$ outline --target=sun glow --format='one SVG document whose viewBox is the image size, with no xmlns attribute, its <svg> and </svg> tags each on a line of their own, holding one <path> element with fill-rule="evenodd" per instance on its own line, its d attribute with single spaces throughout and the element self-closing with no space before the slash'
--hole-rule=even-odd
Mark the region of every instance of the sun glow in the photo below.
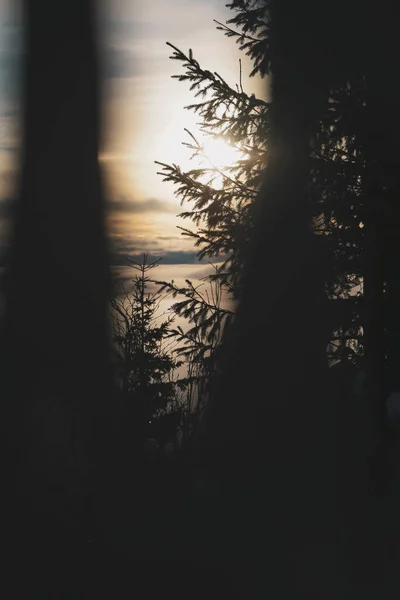
<svg viewBox="0 0 400 600">
<path fill-rule="evenodd" d="M 225 177 L 232 177 L 230 170 L 239 160 L 244 158 L 244 153 L 237 149 L 237 148 L 226 142 L 221 138 L 216 138 L 208 137 L 202 141 L 201 167 L 208 168 L 215 171 L 212 177 L 212 186 L 216 189 L 221 189 L 223 186 Z"/>
<path fill-rule="evenodd" d="M 209 138 L 205 140 L 204 147 L 204 155 L 213 166 L 219 169 L 222 169 L 233 166 L 242 156 L 241 152 L 233 146 L 226 142 L 220 138 Z"/>
</svg>

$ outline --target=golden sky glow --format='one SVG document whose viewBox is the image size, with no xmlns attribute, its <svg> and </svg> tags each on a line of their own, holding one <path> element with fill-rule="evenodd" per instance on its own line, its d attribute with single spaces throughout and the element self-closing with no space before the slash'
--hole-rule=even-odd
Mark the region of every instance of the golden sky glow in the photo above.
<svg viewBox="0 0 400 600">
<path fill-rule="evenodd" d="M 167 40 L 187 53 L 191 47 L 195 57 L 204 68 L 217 71 L 233 86 L 239 81 L 239 56 L 243 62 L 243 83 L 246 92 L 263 93 L 265 86 L 255 79 L 249 80 L 245 75 L 250 72 L 250 65 L 232 42 L 216 29 L 213 19 L 225 21 L 233 14 L 219 0 L 171 0 L 164 2 L 109 0 L 103 6 L 109 21 L 102 31 L 105 63 L 112 60 L 116 71 L 104 84 L 104 108 L 105 114 L 102 159 L 111 196 L 129 198 L 134 202 L 146 202 L 150 197 L 162 201 L 158 213 L 125 214 L 125 222 L 119 222 L 126 235 L 132 235 L 137 239 L 147 235 L 156 238 L 170 236 L 169 248 L 190 250 L 190 242 L 181 238 L 176 228 L 180 223 L 176 216 L 181 210 L 172 184 L 162 182 L 155 160 L 167 163 L 175 163 L 186 169 L 198 166 L 190 157 L 192 152 L 181 143 L 190 141 L 184 128 L 188 129 L 203 141 L 197 127 L 198 117 L 191 111 L 184 110 L 184 106 L 193 103 L 194 97 L 187 84 L 170 78 L 182 71 L 180 63 L 170 60 L 171 49 L 166 45 Z M 216 166 L 224 166 L 237 160 L 240 155 L 221 141 L 206 140 L 205 149 Z M 115 56 L 119 56 L 120 74 Z M 176 206 L 175 214 L 169 208 Z M 163 213 L 162 202 L 167 210 Z M 116 24 L 124 22 L 123 28 Z M 130 72 L 129 55 L 132 61 Z"/>
</svg>

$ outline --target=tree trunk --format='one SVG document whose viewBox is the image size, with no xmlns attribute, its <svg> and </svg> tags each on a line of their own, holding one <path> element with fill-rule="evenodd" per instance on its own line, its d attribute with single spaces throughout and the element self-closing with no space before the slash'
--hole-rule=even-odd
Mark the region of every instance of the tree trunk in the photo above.
<svg viewBox="0 0 400 600">
<path fill-rule="evenodd" d="M 20 492 L 40 511 L 59 511 L 65 505 L 67 514 L 72 511 L 67 501 L 68 494 L 74 497 L 74 486 L 92 489 L 98 485 L 97 475 L 102 467 L 107 439 L 105 421 L 110 418 L 112 383 L 110 362 L 107 305 L 109 282 L 104 223 L 104 203 L 98 159 L 99 131 L 99 81 L 94 3 L 90 0 L 71 0 L 62 3 L 49 0 L 25 0 L 24 5 L 25 40 L 23 137 L 21 175 L 13 241 L 5 284 L 6 315 L 3 337 L 7 366 L 3 373 L 8 416 L 12 423 L 9 439 L 17 456 L 17 475 Z"/>
<path fill-rule="evenodd" d="M 230 515 L 230 522 L 239 523 L 234 514 L 239 504 L 243 521 L 234 527 L 234 534 L 246 550 L 246 560 L 253 561 L 261 576 L 263 561 L 271 565 L 268 576 L 271 592 L 277 584 L 283 597 L 307 591 L 311 597 L 320 590 L 323 582 L 336 571 L 333 540 L 335 531 L 334 447 L 326 442 L 333 412 L 324 394 L 323 380 L 326 367 L 326 349 L 330 331 L 326 322 L 325 261 L 312 230 L 312 209 L 309 191 L 311 180 L 311 144 L 327 99 L 327 90 L 315 61 L 320 55 L 317 26 L 312 17 L 315 3 L 280 2 L 271 3 L 271 33 L 269 45 L 272 75 L 272 98 L 269 111 L 268 164 L 264 185 L 254 207 L 255 232 L 244 277 L 243 293 L 235 322 L 236 337 L 231 344 L 230 364 L 214 419 L 214 438 L 222 446 L 223 466 L 219 465 L 219 472 L 230 472 L 230 498 L 235 498 Z M 249 552 L 250 544 L 260 552 Z"/>
<path fill-rule="evenodd" d="M 398 491 L 392 484 L 400 466 L 394 462 L 396 441 L 394 431 L 389 425 L 386 402 L 390 393 L 400 393 L 400 308 L 400 204 L 399 200 L 400 186 L 400 154 L 399 149 L 400 121 L 399 113 L 400 93 L 400 82 L 394 75 L 398 70 L 399 42 L 395 23 L 390 18 L 392 2 L 389 0 L 383 4 L 378 16 L 374 11 L 374 32 L 375 42 L 368 55 L 367 78 L 369 121 L 369 134 L 366 144 L 366 151 L 371 167 L 367 174 L 370 185 L 370 213 L 373 217 L 364 227 L 376 235 L 376 257 L 372 256 L 371 264 L 375 266 L 375 272 L 369 272 L 370 278 L 365 281 L 365 300 L 369 318 L 366 324 L 369 328 L 365 353 L 368 375 L 375 384 L 374 409 L 377 427 L 377 441 L 371 471 L 373 488 L 376 494 L 380 513 L 376 545 L 380 548 L 381 555 L 386 559 L 391 555 L 391 563 L 394 575 L 398 558 L 399 519 L 398 514 Z M 381 574 L 382 581 L 393 581 L 386 571 Z"/>
</svg>

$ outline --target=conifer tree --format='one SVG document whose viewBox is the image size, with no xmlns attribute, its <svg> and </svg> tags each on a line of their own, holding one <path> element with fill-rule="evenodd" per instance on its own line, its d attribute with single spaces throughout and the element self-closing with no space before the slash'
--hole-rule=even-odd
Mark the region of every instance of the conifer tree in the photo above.
<svg viewBox="0 0 400 600">
<path fill-rule="evenodd" d="M 151 422 L 166 411 L 176 410 L 178 385 L 173 373 L 182 365 L 180 361 L 174 360 L 166 346 L 166 340 L 172 327 L 173 317 L 169 317 L 163 321 L 159 310 L 162 296 L 158 291 L 149 291 L 151 280 L 148 273 L 157 266 L 161 259 L 148 262 L 148 258 L 144 253 L 141 262 L 129 261 L 136 273 L 129 288 L 122 283 L 120 293 L 111 299 L 113 323 L 113 338 L 116 350 L 118 383 L 120 388 L 125 409 L 130 413 L 133 419 L 131 423 L 135 428 L 131 433 L 141 436 L 152 431 Z"/>
<path fill-rule="evenodd" d="M 369 456 L 376 453 L 377 461 L 370 480 L 385 472 L 385 392 L 389 370 L 391 384 L 396 381 L 396 319 L 393 309 L 398 292 L 396 271 L 397 175 L 397 154 L 393 132 L 398 126 L 398 113 L 392 108 L 399 93 L 397 81 L 393 76 L 388 87 L 380 65 L 389 63 L 394 73 L 395 38 L 392 31 L 383 44 L 383 17 L 376 25 L 381 41 L 378 62 L 372 53 L 370 40 L 375 29 L 371 13 L 359 1 L 347 6 L 343 1 L 325 15 L 326 5 L 312 0 L 308 2 L 235 0 L 228 6 L 237 13 L 226 25 L 218 24 L 254 61 L 253 74 L 273 74 L 272 104 L 256 105 L 263 114 L 264 129 L 259 138 L 264 152 L 259 180 L 248 197 L 244 216 L 245 232 L 240 245 L 230 233 L 224 237 L 210 218 L 201 230 L 190 234 L 207 257 L 211 231 L 229 257 L 232 252 L 232 275 L 224 262 L 222 272 L 232 286 L 232 296 L 240 300 L 236 321 L 236 337 L 228 336 L 230 386 L 219 389 L 227 404 L 220 410 L 214 439 L 223 432 L 232 453 L 232 439 L 245 439 L 245 418 L 250 415 L 246 434 L 253 441 L 258 430 L 257 452 L 268 440 L 269 448 L 282 447 L 282 436 L 292 448 L 299 439 L 297 458 L 299 469 L 316 469 L 315 449 L 341 452 L 341 474 L 337 482 L 343 494 L 346 528 L 358 512 L 355 541 L 371 514 L 366 507 Z M 330 386 L 338 370 L 326 368 L 335 364 L 367 368 L 369 383 L 360 400 L 354 397 L 347 378 L 346 386 Z M 218 85 L 219 76 L 201 69 L 190 51 L 187 56 L 174 47 L 174 58 L 183 62 L 187 73 L 177 78 L 190 81 L 195 92 L 201 95 L 201 81 L 208 79 L 205 94 Z M 198 181 L 205 173 L 182 174 L 178 167 L 163 165 L 164 174 L 178 185 L 180 196 L 196 202 L 203 192 Z M 193 219 L 209 218 L 206 194 L 203 203 L 185 217 Z M 216 93 L 214 104 L 200 103 L 197 112 L 210 105 L 212 110 L 203 114 L 213 128 L 213 111 L 219 97 Z M 345 497 L 349 485 L 357 501 L 348 509 Z M 232 431 L 227 432 L 227 417 L 235 409 Z M 316 477 L 308 475 L 315 497 L 322 492 L 314 485 Z M 234 89 L 222 88 L 231 95 L 233 107 L 238 100 Z M 191 149 L 199 153 L 198 140 L 192 138 Z M 219 223 L 226 223 L 226 212 L 218 212 Z M 361 554 L 358 538 L 353 547 Z M 246 108 L 243 104 L 241 118 L 246 119 Z M 264 188 L 258 190 L 265 171 Z M 233 113 L 222 113 L 227 122 Z M 376 407 L 371 411 L 371 396 Z M 265 345 L 260 352 L 260 339 Z"/>
<path fill-rule="evenodd" d="M 170 282 L 160 282 L 162 291 L 182 298 L 172 306 L 176 314 L 187 318 L 190 326 L 188 330 L 175 330 L 171 333 L 182 343 L 178 350 L 195 368 L 197 381 L 202 380 L 202 390 L 215 369 L 217 355 L 221 355 L 221 344 L 234 316 L 233 305 L 240 299 L 242 267 L 253 227 L 252 207 L 262 181 L 266 163 L 268 120 L 268 102 L 245 92 L 242 77 L 242 64 L 239 62 L 239 82 L 234 89 L 219 74 L 203 68 L 195 58 L 192 49 L 186 54 L 168 42 L 173 51 L 171 59 L 181 62 L 184 72 L 173 77 L 182 82 L 188 82 L 198 101 L 185 107 L 200 116 L 199 129 L 203 139 L 186 129 L 189 140 L 184 143 L 199 166 L 184 172 L 178 165 L 156 162 L 162 168 L 159 174 L 176 185 L 176 195 L 183 203 L 192 205 L 179 216 L 194 223 L 195 228 L 179 227 L 183 235 L 193 240 L 200 260 L 208 258 L 213 267 L 209 276 L 205 277 L 200 287 L 187 280 L 186 286 L 178 287 Z M 250 27 L 240 21 L 243 7 L 239 7 L 238 21 L 230 20 L 243 27 L 243 34 L 238 39 L 242 49 L 255 61 L 250 76 L 265 76 L 265 67 L 262 51 L 268 31 L 268 23 L 264 9 L 250 7 Z M 233 163 L 222 166 L 214 164 L 207 154 L 207 137 L 223 142 L 236 150 L 236 159 Z M 230 37 L 235 33 L 229 26 L 217 22 L 217 28 Z M 235 1 L 229 7 L 236 7 Z"/>
</svg>

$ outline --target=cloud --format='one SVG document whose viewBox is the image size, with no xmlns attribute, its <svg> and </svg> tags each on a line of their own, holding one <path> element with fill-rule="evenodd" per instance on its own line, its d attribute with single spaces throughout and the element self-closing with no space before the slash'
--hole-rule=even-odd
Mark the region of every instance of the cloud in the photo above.
<svg viewBox="0 0 400 600">
<path fill-rule="evenodd" d="M 101 71 L 102 77 L 109 79 L 118 78 L 130 78 L 139 76 L 143 74 L 143 69 L 142 67 L 143 61 L 139 61 L 132 51 L 128 49 L 116 47 L 109 47 L 104 50 L 102 58 L 102 69 Z"/>
<path fill-rule="evenodd" d="M 172 265 L 177 264 L 197 264 L 199 261 L 197 256 L 197 252 L 183 251 L 171 251 L 164 254 L 160 256 L 163 264 L 168 264 Z M 158 256 L 154 258 L 159 258 Z"/>
<path fill-rule="evenodd" d="M 147 253 L 146 249 L 143 249 L 147 255 L 149 263 L 154 260 L 161 259 L 163 264 L 168 265 L 191 265 L 199 263 L 196 252 L 184 251 L 164 251 L 161 249 L 153 249 L 152 252 Z M 125 253 L 120 246 L 119 251 L 111 251 L 110 266 L 114 267 L 123 266 L 128 266 L 130 261 L 141 262 L 143 253 L 137 253 L 137 244 L 134 250 L 134 243 L 125 245 Z"/>
<path fill-rule="evenodd" d="M 17 97 L 20 90 L 21 79 L 22 55 L 21 47 L 22 37 L 22 27 L 14 24 L 8 24 L 0 22 L 0 101 L 13 100 Z"/>
<path fill-rule="evenodd" d="M 112 265 L 127 265 L 127 257 L 136 259 L 144 253 L 151 255 L 155 255 L 159 256 L 165 252 L 165 250 L 158 240 L 152 236 L 143 237 L 135 236 L 111 235 L 109 237 L 109 243 L 111 262 Z"/>
<path fill-rule="evenodd" d="M 109 201 L 107 205 L 107 209 L 109 213 L 116 213 L 120 212 L 134 214 L 140 214 L 157 212 L 158 213 L 169 213 L 178 214 L 180 211 L 177 205 L 168 201 L 155 198 L 150 198 L 143 201 L 139 201 L 134 199 L 122 198 L 121 199 Z"/>
</svg>

